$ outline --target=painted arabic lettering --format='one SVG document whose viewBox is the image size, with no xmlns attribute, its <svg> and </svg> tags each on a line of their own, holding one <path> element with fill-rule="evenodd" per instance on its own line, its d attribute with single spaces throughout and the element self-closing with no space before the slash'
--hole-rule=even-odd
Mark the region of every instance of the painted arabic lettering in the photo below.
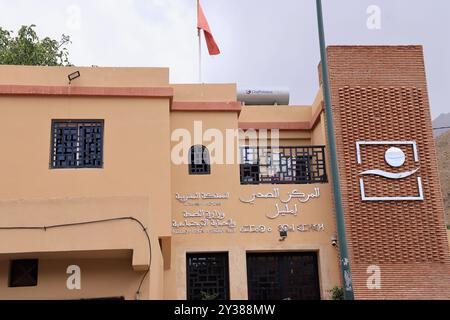
<svg viewBox="0 0 450 320">
<path fill-rule="evenodd" d="M 306 232 L 323 232 L 325 229 L 324 224 L 302 224 L 296 225 L 292 224 L 290 225 L 284 224 L 282 224 L 278 226 L 278 230 L 280 231 L 295 232 L 293 231 Z"/>
<path fill-rule="evenodd" d="M 272 230 L 272 228 L 264 225 L 245 225 L 240 228 L 240 232 L 243 233 L 262 233 L 271 232 Z"/>
<path fill-rule="evenodd" d="M 275 205 L 277 210 L 276 214 L 270 215 L 267 214 L 266 217 L 270 219 L 275 219 L 279 217 L 279 216 L 283 216 L 290 215 L 297 216 L 298 212 L 298 209 L 297 204 L 295 204 L 293 209 L 289 209 L 288 203 L 287 205 L 286 203 L 285 208 L 281 208 L 280 210 L 280 205 L 278 204 Z"/>
<path fill-rule="evenodd" d="M 313 199 L 316 199 L 320 197 L 320 188 L 314 188 L 314 192 L 310 193 L 299 192 L 299 191 L 295 189 L 292 191 L 287 193 L 287 198 L 283 198 L 280 196 L 280 192 L 279 188 L 274 188 L 273 192 L 263 193 L 256 193 L 252 194 L 251 198 L 245 200 L 241 198 L 240 199 L 241 202 L 247 204 L 254 205 L 257 199 L 275 199 L 279 200 L 282 204 L 275 203 L 275 207 L 276 211 L 271 213 L 267 213 L 266 216 L 269 219 L 273 220 L 282 217 L 291 215 L 292 216 L 298 216 L 299 212 L 299 208 L 298 204 L 294 204 L 291 208 L 290 204 L 293 199 L 297 199 L 300 203 L 300 204 L 304 204 L 308 202 Z"/>
<path fill-rule="evenodd" d="M 227 233 L 234 233 L 238 223 L 232 219 L 226 219 L 226 214 L 221 210 L 216 209 L 212 210 L 207 210 L 200 208 L 196 209 L 192 208 L 194 210 L 184 210 L 182 213 L 183 221 L 172 220 L 172 232 L 175 234 L 182 234 Z M 176 193 L 175 198 L 177 200 L 185 206 L 196 207 L 202 207 L 221 206 L 221 200 L 227 200 L 231 197 L 229 192 L 221 194 L 215 193 L 197 192 L 197 193 L 182 195 L 184 194 Z M 192 200 L 199 200 L 196 202 L 192 202 Z M 207 202 L 201 201 L 203 200 L 207 200 Z"/>
<path fill-rule="evenodd" d="M 185 220 L 182 222 L 178 222 L 174 220 L 172 222 L 172 227 L 174 228 L 178 228 L 189 227 L 187 228 L 196 227 L 201 227 L 199 228 L 211 226 L 212 227 L 223 227 L 236 228 L 237 226 L 237 222 L 232 219 L 230 219 L 226 221 L 221 221 L 213 219 L 203 219 L 199 221 L 195 221 Z"/>
<path fill-rule="evenodd" d="M 312 232 L 321 232 L 325 230 L 324 224 L 281 224 L 277 226 L 256 223 L 237 226 L 239 225 L 234 219 L 227 217 L 224 211 L 219 208 L 211 208 L 211 206 L 221 206 L 222 202 L 230 199 L 230 192 L 220 193 L 195 192 L 197 193 L 185 194 L 175 193 L 175 199 L 184 206 L 186 210 L 182 210 L 180 219 L 173 218 L 172 223 L 172 234 L 230 234 L 238 232 L 245 234 L 263 234 L 275 232 L 283 230 L 290 232 L 299 232 L 303 233 Z M 272 221 L 280 217 L 290 216 L 297 217 L 300 212 L 300 206 L 311 200 L 316 199 L 320 197 L 320 188 L 314 188 L 313 192 L 308 193 L 300 192 L 296 189 L 288 192 L 285 197 L 280 197 L 280 188 L 274 188 L 273 192 L 263 193 L 255 193 L 248 199 L 244 200 L 240 197 L 240 201 L 245 204 L 254 205 L 257 199 L 275 199 L 279 201 L 275 206 L 275 211 L 264 215 Z M 298 199 L 298 203 L 292 201 Z"/>
<path fill-rule="evenodd" d="M 307 233 L 308 232 L 322 232 L 326 230 L 324 224 L 297 224 L 299 225 L 291 224 L 292 225 L 284 224 L 280 224 L 278 227 L 278 231 L 297 232 Z M 240 228 L 240 233 L 268 233 L 272 232 L 272 228 L 265 225 L 245 225 Z"/>
<path fill-rule="evenodd" d="M 217 210 L 210 211 L 201 209 L 196 212 L 192 212 L 184 211 L 183 213 L 183 217 L 186 218 L 201 218 L 214 219 L 223 220 L 225 217 L 225 213 Z"/>
<path fill-rule="evenodd" d="M 313 193 L 307 194 L 300 192 L 296 189 L 288 193 L 288 199 L 281 199 L 279 191 L 279 188 L 274 188 L 274 193 L 270 192 L 265 194 L 263 193 L 254 193 L 250 199 L 244 200 L 241 197 L 240 200 L 241 202 L 249 204 L 254 204 L 256 199 L 279 199 L 283 204 L 289 203 L 293 199 L 298 199 L 300 203 L 305 203 L 313 199 L 320 197 L 320 188 L 315 188 Z"/>
<path fill-rule="evenodd" d="M 178 193 L 176 193 L 176 199 L 182 203 L 184 203 L 191 200 L 209 200 L 213 199 L 214 200 L 223 199 L 227 200 L 230 196 L 231 195 L 227 192 L 223 194 L 222 195 L 217 193 L 213 194 L 211 193 L 197 192 L 197 193 L 185 195 L 182 195 Z"/>
</svg>

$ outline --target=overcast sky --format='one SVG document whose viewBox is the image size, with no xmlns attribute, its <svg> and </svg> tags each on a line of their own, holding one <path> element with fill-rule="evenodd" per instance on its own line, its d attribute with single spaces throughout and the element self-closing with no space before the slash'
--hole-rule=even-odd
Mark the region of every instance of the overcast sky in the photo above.
<svg viewBox="0 0 450 320">
<path fill-rule="evenodd" d="M 73 64 L 83 66 L 162 66 L 171 68 L 171 81 L 175 83 L 184 82 L 196 82 L 198 78 L 197 56 L 198 46 L 196 30 L 196 0 L 0 0 L 0 26 L 15 31 L 22 24 L 36 24 L 40 36 L 58 37 L 63 33 L 70 35 L 73 43 L 70 47 L 70 60 Z M 203 82 L 233 82 L 240 86 L 289 87 L 291 94 L 291 104 L 311 104 L 318 89 L 317 65 L 320 59 L 317 37 L 315 0 L 202 0 L 203 6 L 213 32 L 222 52 L 221 56 L 209 57 L 204 50 Z M 450 112 L 447 95 L 450 88 L 450 0 L 323 0 L 327 44 L 420 44 L 424 46 L 430 96 L 433 118 L 444 112 Z M 381 29 L 368 29 L 367 24 L 367 8 L 376 4 L 381 10 Z"/>
</svg>

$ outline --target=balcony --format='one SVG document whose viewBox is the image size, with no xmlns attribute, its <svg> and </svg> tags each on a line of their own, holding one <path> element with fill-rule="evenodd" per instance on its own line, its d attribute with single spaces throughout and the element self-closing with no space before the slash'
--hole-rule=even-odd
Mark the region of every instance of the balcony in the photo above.
<svg viewBox="0 0 450 320">
<path fill-rule="evenodd" d="M 287 146 L 273 147 L 250 147 L 246 146 L 240 148 L 241 159 L 240 170 L 240 176 L 241 184 L 245 185 L 274 184 L 305 184 L 328 183 L 326 168 L 325 155 L 325 146 L 297 146 L 291 147 Z"/>
</svg>

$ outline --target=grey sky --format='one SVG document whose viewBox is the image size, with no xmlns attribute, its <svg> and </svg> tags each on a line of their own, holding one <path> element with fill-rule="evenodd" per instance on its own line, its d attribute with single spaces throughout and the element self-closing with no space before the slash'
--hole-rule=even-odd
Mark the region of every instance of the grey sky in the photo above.
<svg viewBox="0 0 450 320">
<path fill-rule="evenodd" d="M 197 49 L 195 0 L 24 0 L 0 0 L 0 26 L 15 30 L 22 24 L 37 24 L 40 35 L 59 36 L 62 32 L 71 35 L 73 43 L 70 47 L 72 64 L 81 65 L 118 66 L 166 66 L 171 68 L 171 82 L 197 82 Z M 205 12 L 223 54 L 216 57 L 209 57 L 204 50 L 204 82 L 235 82 L 239 85 L 269 86 L 285 86 L 290 88 L 293 104 L 311 104 L 318 89 L 317 70 L 319 59 L 315 5 L 315 0 L 202 0 Z M 323 0 L 327 44 L 420 44 L 424 46 L 430 96 L 433 118 L 444 112 L 450 112 L 450 107 L 447 102 L 447 92 L 450 88 L 450 29 L 448 25 L 450 18 L 450 0 Z M 369 5 L 378 5 L 381 9 L 381 30 L 369 30 L 365 24 L 369 15 L 365 12 Z"/>
</svg>

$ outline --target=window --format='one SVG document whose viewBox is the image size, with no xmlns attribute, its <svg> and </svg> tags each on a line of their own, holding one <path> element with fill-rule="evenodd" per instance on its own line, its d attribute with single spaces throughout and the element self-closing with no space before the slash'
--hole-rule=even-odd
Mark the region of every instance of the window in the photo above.
<svg viewBox="0 0 450 320">
<path fill-rule="evenodd" d="M 74 168 L 103 168 L 103 142 L 104 120 L 89 121 L 83 120 L 52 120 L 52 137 L 51 160 L 51 168 L 55 169 Z"/>
<path fill-rule="evenodd" d="M 241 184 L 259 184 L 260 171 L 260 167 L 258 163 L 258 152 L 259 148 L 244 147 L 240 149 L 241 153 Z"/>
<path fill-rule="evenodd" d="M 200 145 L 196 145 L 191 148 L 189 154 L 189 175 L 205 175 L 210 174 L 210 161 L 209 150 L 204 146 Z"/>
<path fill-rule="evenodd" d="M 280 147 L 243 147 L 240 149 L 241 155 L 240 174 L 241 180 L 241 184 L 304 184 L 327 183 L 327 177 L 325 159 L 325 146 L 300 146 L 286 147 L 282 146 Z"/>
<path fill-rule="evenodd" d="M 228 257 L 228 253 L 204 253 L 200 254 L 187 254 L 187 300 L 229 300 L 229 280 Z"/>
<path fill-rule="evenodd" d="M 10 266 L 10 270 L 9 287 L 24 287 L 37 286 L 38 276 L 38 259 L 31 259 L 29 260 L 12 260 Z"/>
<path fill-rule="evenodd" d="M 298 157 L 295 157 L 295 179 L 298 181 L 311 181 L 311 170 L 312 166 L 311 166 L 313 158 L 312 156 L 302 156 Z"/>
</svg>

